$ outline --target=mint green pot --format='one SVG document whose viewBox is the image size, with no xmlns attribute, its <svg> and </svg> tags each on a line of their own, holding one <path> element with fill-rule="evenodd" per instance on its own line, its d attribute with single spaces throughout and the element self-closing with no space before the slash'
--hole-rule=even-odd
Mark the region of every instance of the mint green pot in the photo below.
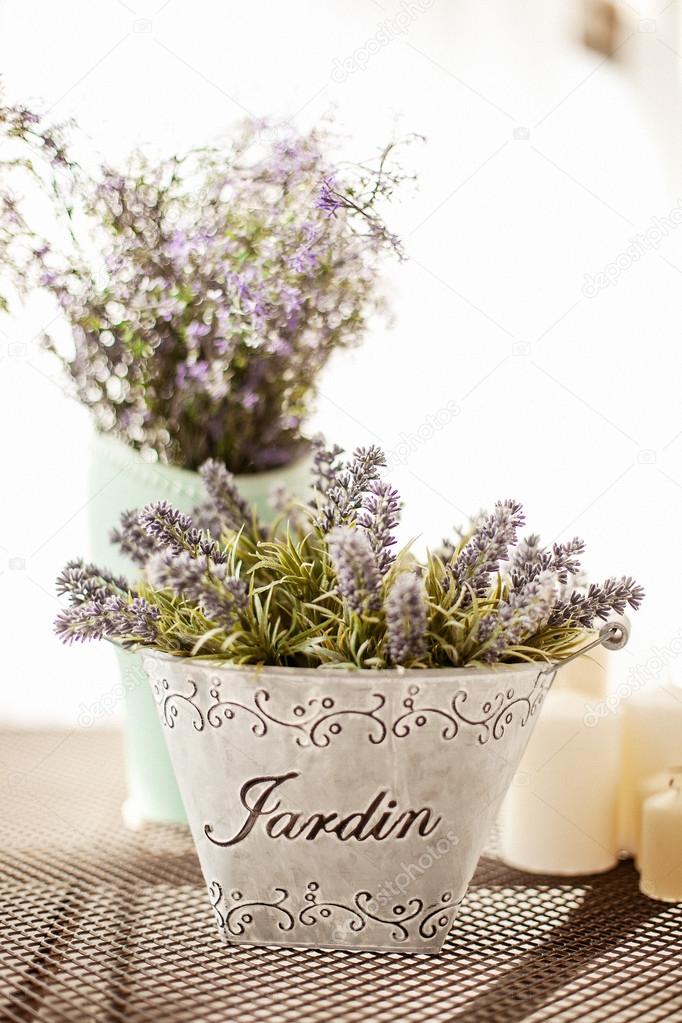
<svg viewBox="0 0 682 1023">
<path fill-rule="evenodd" d="M 199 473 L 172 466 L 146 463 L 139 454 L 119 440 L 98 433 L 93 442 L 90 467 L 90 535 L 93 561 L 131 579 L 135 576 L 136 569 L 110 542 L 109 537 L 124 510 L 137 508 L 156 500 L 165 500 L 188 514 L 206 497 Z M 147 822 L 186 823 L 185 811 L 176 782 L 150 689 L 138 654 L 117 649 L 115 653 L 125 698 L 125 740 L 128 796 L 123 809 L 124 818 L 131 828 Z M 273 487 L 282 486 L 303 497 L 309 484 L 309 461 L 303 459 L 283 469 L 236 477 L 240 492 L 257 510 L 263 522 L 274 516 L 268 500 Z"/>
</svg>

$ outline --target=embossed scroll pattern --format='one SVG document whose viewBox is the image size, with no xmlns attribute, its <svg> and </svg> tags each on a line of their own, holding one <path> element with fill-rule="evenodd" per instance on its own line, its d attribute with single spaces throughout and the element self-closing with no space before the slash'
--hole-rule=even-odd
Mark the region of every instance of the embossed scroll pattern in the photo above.
<svg viewBox="0 0 682 1023">
<path fill-rule="evenodd" d="M 442 702 L 435 703 L 423 697 L 423 687 L 416 683 L 409 686 L 400 711 L 393 719 L 386 715 L 387 696 L 378 691 L 362 698 L 371 701 L 369 706 L 361 706 L 357 696 L 354 703 L 342 704 L 332 696 L 316 697 L 294 704 L 288 713 L 275 712 L 272 694 L 264 688 L 255 689 L 249 701 L 236 699 L 223 689 L 224 680 L 212 676 L 208 689 L 209 704 L 203 710 L 198 695 L 198 683 L 191 678 L 185 680 L 185 688 L 172 687 L 166 677 L 153 682 L 153 691 L 164 727 L 174 728 L 180 713 L 187 714 L 194 730 L 199 732 L 241 722 L 247 725 L 254 736 L 262 738 L 274 730 L 290 733 L 298 747 L 326 748 L 352 721 L 365 725 L 367 740 L 373 744 L 382 744 L 389 734 L 399 739 L 408 738 L 415 730 L 437 725 L 442 741 L 452 741 L 464 731 L 474 731 L 480 744 L 501 739 L 510 726 L 524 727 L 537 712 L 553 678 L 553 670 L 541 669 L 530 692 L 518 692 L 513 685 L 506 686 L 477 706 L 472 690 L 460 688 Z M 350 697 L 354 687 L 348 686 Z"/>
<path fill-rule="evenodd" d="M 420 898 L 411 898 L 382 911 L 379 903 L 370 892 L 362 890 L 354 894 L 349 904 L 323 899 L 318 881 L 308 882 L 302 899 L 298 900 L 284 888 L 273 888 L 272 899 L 263 901 L 249 901 L 240 890 L 233 890 L 226 895 L 218 881 L 214 880 L 208 886 L 209 896 L 218 926 L 227 940 L 244 938 L 248 941 L 249 931 L 264 913 L 275 921 L 277 931 L 290 932 L 326 925 L 325 932 L 333 925 L 328 943 L 340 943 L 344 932 L 358 933 L 373 925 L 375 930 L 385 928 L 385 940 L 399 945 L 411 939 L 429 941 L 441 931 L 448 931 L 460 900 L 455 900 L 452 891 L 445 891 L 436 902 L 427 904 Z"/>
</svg>

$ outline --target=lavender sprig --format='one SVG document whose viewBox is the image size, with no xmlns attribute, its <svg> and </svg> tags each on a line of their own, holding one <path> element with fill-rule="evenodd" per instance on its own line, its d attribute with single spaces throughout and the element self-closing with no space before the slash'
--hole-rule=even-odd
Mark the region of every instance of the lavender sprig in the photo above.
<svg viewBox="0 0 682 1023">
<path fill-rule="evenodd" d="M 336 215 L 337 210 L 344 208 L 345 204 L 343 196 L 338 192 L 335 180 L 331 176 L 324 178 L 320 186 L 319 193 L 315 202 L 316 207 L 327 212 L 331 217 Z"/>
<path fill-rule="evenodd" d="M 196 603 L 209 618 L 226 627 L 234 622 L 239 612 L 245 609 L 249 591 L 243 580 L 228 576 L 226 563 L 215 563 L 211 558 L 204 555 L 195 557 L 186 550 L 178 554 L 162 553 L 151 560 L 148 567 L 149 580 L 155 587 L 169 589 L 179 597 Z"/>
<path fill-rule="evenodd" d="M 423 583 L 415 573 L 407 572 L 398 576 L 391 589 L 385 602 L 386 626 L 390 660 L 394 665 L 404 666 L 420 658 L 426 651 L 426 603 Z"/>
<path fill-rule="evenodd" d="M 129 557 L 137 566 L 144 567 L 158 548 L 154 538 L 140 520 L 140 510 L 129 510 L 121 514 L 119 527 L 111 531 L 110 536 L 111 543 L 117 546 L 123 555 Z"/>
<path fill-rule="evenodd" d="M 525 584 L 535 578 L 543 571 L 552 572 L 560 583 L 567 584 L 569 575 L 576 577 L 581 571 L 579 556 L 584 553 L 585 543 L 578 537 L 563 543 L 553 543 L 551 550 L 541 548 L 538 534 L 533 534 L 521 541 L 512 557 L 510 567 L 510 576 L 514 590 L 522 589 Z"/>
<path fill-rule="evenodd" d="M 157 549 L 167 548 L 172 554 L 178 555 L 186 552 L 195 558 L 203 555 L 212 559 L 217 563 L 225 562 L 226 554 L 219 544 L 207 534 L 197 529 L 189 516 L 174 508 L 167 501 L 158 501 L 143 507 L 138 520 L 150 536 L 156 541 Z"/>
<path fill-rule="evenodd" d="M 518 590 L 511 591 L 507 600 L 500 603 L 495 613 L 483 618 L 478 629 L 478 639 L 485 648 L 480 657 L 482 661 L 492 663 L 500 660 L 508 648 L 519 644 L 531 637 L 547 622 L 552 612 L 557 593 L 557 577 L 553 572 L 543 571 Z"/>
<path fill-rule="evenodd" d="M 392 531 L 399 523 L 400 495 L 391 485 L 381 480 L 370 482 L 362 507 L 357 515 L 357 524 L 366 531 L 371 547 L 375 555 L 379 572 L 384 576 L 395 560 L 395 556 L 391 548 L 398 542 Z"/>
<path fill-rule="evenodd" d="M 372 483 L 378 479 L 380 471 L 386 464 L 385 454 L 378 446 L 372 445 L 368 447 L 359 447 L 353 453 L 352 459 L 337 471 L 331 483 L 324 492 L 318 495 L 318 512 L 317 523 L 322 532 L 327 533 L 336 526 L 343 525 L 354 526 L 359 511 Z"/>
<path fill-rule="evenodd" d="M 129 587 L 127 581 L 122 577 L 114 575 L 90 563 L 86 563 L 81 559 L 76 559 L 68 563 L 57 578 L 56 585 L 57 594 L 61 596 L 67 595 L 73 605 L 82 604 L 92 600 L 101 601 L 106 597 L 129 593 Z"/>
<path fill-rule="evenodd" d="M 313 488 L 319 497 L 325 497 L 330 489 L 338 485 L 338 479 L 343 467 L 342 455 L 344 454 L 343 448 L 337 445 L 327 447 L 323 435 L 317 434 L 311 441 L 313 456 L 311 475 Z"/>
<path fill-rule="evenodd" d="M 381 605 L 380 593 L 381 577 L 375 554 L 368 538 L 364 533 L 346 526 L 338 526 L 329 533 L 327 540 L 329 553 L 338 581 L 339 591 L 352 611 L 360 614 L 367 611 L 377 611 Z"/>
<path fill-rule="evenodd" d="M 586 594 L 575 591 L 566 599 L 560 601 L 555 605 L 549 620 L 549 625 L 553 627 L 568 626 L 592 628 L 596 619 L 605 620 L 612 614 L 622 615 L 628 606 L 634 610 L 638 609 L 645 595 L 644 589 L 630 577 L 611 577 L 601 584 L 590 584 Z"/>
<path fill-rule="evenodd" d="M 510 560 L 509 572 L 514 588 L 519 589 L 535 575 L 539 573 L 543 550 L 539 535 L 534 533 L 523 538 L 515 549 Z"/>
<path fill-rule="evenodd" d="M 5 283 L 10 283 L 18 292 L 24 292 L 32 278 L 35 264 L 41 265 L 47 248 L 45 240 L 39 236 L 31 222 L 24 199 L 24 192 L 27 186 L 32 189 L 38 188 L 51 204 L 58 222 L 65 222 L 70 214 L 72 201 L 80 176 L 77 166 L 69 154 L 72 124 L 50 125 L 44 117 L 20 103 L 5 103 L 2 83 L 0 79 L 0 145 L 2 149 L 0 189 L 0 266 L 2 270 L 2 289 L 0 293 L 0 311 L 8 310 L 8 300 L 4 292 Z"/>
<path fill-rule="evenodd" d="M 247 503 L 241 496 L 236 486 L 233 474 L 228 471 L 224 464 L 209 458 L 200 468 L 200 475 L 206 487 L 210 502 L 215 512 L 217 521 L 221 523 L 222 529 L 237 531 L 250 521 L 252 513 Z"/>
<path fill-rule="evenodd" d="M 240 664 L 273 664 L 314 667 L 329 664 L 381 669 L 391 665 L 422 668 L 564 657 L 581 645 L 581 631 L 642 602 L 643 590 L 629 576 L 583 587 L 579 573 L 583 542 L 576 538 L 544 548 L 534 533 L 515 547 L 517 530 L 523 522 L 522 508 L 514 501 L 497 502 L 492 513 L 478 517 L 457 548 L 443 560 L 430 556 L 423 565 L 406 549 L 395 558 L 393 530 L 398 521 L 400 503 L 397 492 L 379 478 L 385 456 L 377 447 L 359 448 L 348 462 L 341 461 L 339 450 L 318 447 L 315 498 L 296 518 L 289 518 L 285 536 L 277 525 L 252 531 L 223 527 L 227 519 L 233 526 L 249 512 L 229 475 L 213 463 L 203 472 L 220 513 L 221 543 L 196 525 L 196 520 L 159 501 L 125 517 L 121 538 L 145 567 L 147 585 L 129 591 L 124 580 L 80 561 L 68 563 L 57 584 L 74 605 L 56 619 L 56 632 L 67 642 L 107 636 L 128 643 L 145 642 L 172 653 L 205 651 L 208 656 L 229 656 Z M 408 557 L 415 570 L 405 572 Z"/>
<path fill-rule="evenodd" d="M 54 631 L 61 640 L 68 644 L 77 641 L 99 640 L 105 637 L 123 640 L 128 643 L 152 644 L 157 640 L 160 611 L 143 598 L 135 597 L 131 600 L 118 596 L 112 596 L 99 600 L 92 600 L 72 607 L 60 613 L 55 621 Z"/>
<path fill-rule="evenodd" d="M 467 586 L 474 595 L 483 596 L 488 588 L 491 576 L 499 571 L 500 563 L 508 559 L 510 547 L 516 543 L 517 531 L 524 523 L 525 519 L 521 505 L 510 499 L 496 502 L 493 512 L 482 517 L 469 540 L 462 549 L 451 567 L 452 578 L 460 586 Z"/>
</svg>

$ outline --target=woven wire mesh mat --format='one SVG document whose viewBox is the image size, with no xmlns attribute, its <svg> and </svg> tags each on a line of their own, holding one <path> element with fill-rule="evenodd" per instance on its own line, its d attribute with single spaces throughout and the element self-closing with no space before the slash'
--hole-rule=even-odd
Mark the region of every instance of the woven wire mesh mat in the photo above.
<svg viewBox="0 0 682 1023">
<path fill-rule="evenodd" d="M 524 875 L 484 856 L 441 956 L 227 946 L 219 940 L 189 835 L 182 827 L 155 826 L 133 833 L 122 827 L 120 812 L 124 791 L 120 737 L 112 733 L 0 733 L 0 1021 L 17 1021 L 152 1021 L 198 1023 L 314 1021 L 534 1021 L 682 1021 L 682 906 L 668 906 L 639 896 L 635 871 L 628 863 L 600 877 L 571 880 Z"/>
</svg>

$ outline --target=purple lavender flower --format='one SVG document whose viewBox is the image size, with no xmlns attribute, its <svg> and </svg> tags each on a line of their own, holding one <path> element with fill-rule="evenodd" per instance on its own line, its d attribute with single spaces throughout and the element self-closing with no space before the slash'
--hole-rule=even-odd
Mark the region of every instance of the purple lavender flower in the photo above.
<svg viewBox="0 0 682 1023">
<path fill-rule="evenodd" d="M 420 658 L 426 652 L 426 603 L 423 583 L 415 573 L 407 572 L 398 576 L 391 589 L 385 602 L 386 626 L 390 660 L 394 665 L 405 666 Z"/>
<path fill-rule="evenodd" d="M 326 177 L 320 186 L 319 192 L 315 203 L 315 207 L 325 211 L 331 216 L 335 216 L 337 210 L 344 207 L 345 203 L 343 196 L 336 191 L 336 185 L 333 177 Z"/>
<path fill-rule="evenodd" d="M 495 613 L 483 618 L 479 626 L 478 639 L 485 648 L 479 659 L 485 662 L 492 663 L 500 660 L 508 648 L 519 644 L 533 636 L 543 625 L 547 624 L 555 602 L 557 593 L 557 577 L 552 571 L 542 571 L 519 590 L 511 591 L 507 600 L 500 603 Z"/>
<path fill-rule="evenodd" d="M 344 453 L 344 449 L 336 445 L 328 448 L 323 435 L 319 434 L 311 439 L 311 446 L 313 454 L 312 477 L 312 484 L 319 497 L 325 497 L 330 489 L 339 485 L 339 476 L 343 468 L 343 461 L 341 457 Z"/>
<path fill-rule="evenodd" d="M 30 284 L 42 280 L 42 286 L 52 288 L 62 276 L 45 263 L 50 255 L 50 246 L 34 229 L 24 197 L 27 184 L 33 191 L 37 188 L 52 206 L 56 218 L 50 229 L 59 229 L 68 223 L 72 200 L 76 194 L 80 179 L 80 172 L 68 153 L 73 125 L 50 126 L 45 119 L 22 104 L 5 104 L 2 84 L 0 80 L 0 148 L 2 152 L 0 190 L 0 265 L 2 269 L 3 285 L 8 282 L 18 293 L 25 293 Z M 8 309 L 8 298 L 0 291 L 0 311 Z"/>
<path fill-rule="evenodd" d="M 119 527 L 111 531 L 110 538 L 112 544 L 116 545 L 123 554 L 127 556 L 138 566 L 144 567 L 149 559 L 158 549 L 154 539 L 140 520 L 140 510 L 130 510 L 121 514 Z"/>
<path fill-rule="evenodd" d="M 371 485 L 378 478 L 380 469 L 386 465 L 385 453 L 375 445 L 367 447 L 360 447 L 355 450 L 351 460 L 338 470 L 334 467 L 332 480 L 322 494 L 318 493 L 316 501 L 318 508 L 317 525 L 324 533 L 339 525 L 354 525 L 359 511 Z"/>
<path fill-rule="evenodd" d="M 562 584 L 567 583 L 569 575 L 576 576 L 581 572 L 579 557 L 585 551 L 585 544 L 578 536 L 565 543 L 554 543 L 550 551 L 541 547 L 539 538 L 535 533 L 520 542 L 513 555 L 510 564 L 510 575 L 514 589 L 519 589 L 544 571 L 551 571 Z"/>
<path fill-rule="evenodd" d="M 212 459 L 205 462 L 200 469 L 200 474 L 208 493 L 210 501 L 217 518 L 221 523 L 223 529 L 239 531 L 243 526 L 251 521 L 252 513 L 246 501 L 241 497 L 235 483 L 234 477 L 222 463 Z"/>
<path fill-rule="evenodd" d="M 592 628 L 596 620 L 607 620 L 611 614 L 622 615 L 628 606 L 637 611 L 645 595 L 645 590 L 630 577 L 615 578 L 611 577 L 602 584 L 590 584 L 586 594 L 575 591 L 566 599 L 559 601 L 555 606 L 548 624 L 553 627 L 568 626 Z"/>
<path fill-rule="evenodd" d="M 509 572 L 516 585 L 521 586 L 535 574 L 540 571 L 541 558 L 543 550 L 540 544 L 540 536 L 536 534 L 531 534 L 521 540 L 515 549 L 510 560 Z"/>
<path fill-rule="evenodd" d="M 165 500 L 146 505 L 139 514 L 139 522 L 156 542 L 157 550 L 167 548 L 172 554 L 181 554 L 186 551 L 193 557 L 204 555 L 213 559 L 216 563 L 226 561 L 226 555 L 218 543 L 209 536 L 196 528 L 189 516 L 174 508 Z"/>
<path fill-rule="evenodd" d="M 477 595 L 484 595 L 487 591 L 491 576 L 499 571 L 500 562 L 507 560 L 510 547 L 515 544 L 518 529 L 525 521 L 521 504 L 512 500 L 497 501 L 493 513 L 483 516 L 475 528 L 471 537 L 460 552 L 451 568 L 452 576 L 457 584 L 468 587 L 471 592 Z"/>
<path fill-rule="evenodd" d="M 273 450 L 280 466 L 294 461 L 304 445 L 301 430 L 315 393 L 316 380 L 334 351 L 354 346 L 362 340 L 370 316 L 384 306 L 377 287 L 382 258 L 395 243 L 380 221 L 379 209 L 404 177 L 383 151 L 376 163 L 337 171 L 344 215 L 330 216 L 328 203 L 314 203 L 321 179 L 331 191 L 335 171 L 325 152 L 333 139 L 323 129 L 301 134 L 286 124 L 278 127 L 284 137 L 268 143 L 255 122 L 238 128 L 229 147 L 196 150 L 158 162 L 136 152 L 124 173 L 109 167 L 79 191 L 79 217 L 73 221 L 92 230 L 86 244 L 63 253 L 49 249 L 35 259 L 43 287 L 57 299 L 73 331 L 76 357 L 64 363 L 77 397 L 94 412 L 97 428 L 116 435 L 143 453 L 155 452 L 161 460 L 194 469 L 211 456 L 238 474 L 269 469 Z M 58 347 L 46 338 L 44 343 L 58 356 Z M 93 267 L 92 251 L 100 258 Z"/>
<path fill-rule="evenodd" d="M 225 563 L 216 564 L 207 556 L 194 557 L 188 551 L 177 554 L 169 553 L 158 554 L 148 565 L 148 574 L 151 584 L 158 588 L 168 589 L 181 598 L 196 603 L 208 617 L 226 627 L 234 621 L 238 613 L 246 608 L 248 597 L 247 585 L 239 578 L 229 577 Z"/>
<path fill-rule="evenodd" d="M 338 526 L 329 533 L 327 540 L 330 557 L 337 576 L 339 591 L 351 610 L 359 614 L 368 611 L 377 611 L 381 605 L 380 593 L 381 577 L 374 552 L 366 534 L 347 526 Z"/>
<path fill-rule="evenodd" d="M 67 595 L 73 605 L 82 604 L 92 600 L 102 601 L 106 596 L 118 595 L 129 592 L 129 587 L 127 582 L 124 578 L 116 576 L 90 563 L 86 564 L 81 558 L 69 562 L 57 578 L 56 587 L 59 596 Z"/>
<path fill-rule="evenodd" d="M 68 644 L 77 641 L 99 640 L 105 637 L 120 639 L 127 644 L 141 643 L 154 644 L 158 634 L 159 610 L 140 597 L 135 597 L 131 600 L 116 595 L 100 600 L 95 599 L 70 608 L 60 613 L 55 620 L 54 631 L 61 640 Z"/>
<path fill-rule="evenodd" d="M 551 556 L 546 567 L 557 575 L 558 580 L 563 584 L 568 583 L 568 576 L 577 576 L 581 571 L 579 556 L 585 552 L 585 544 L 582 539 L 575 537 L 571 540 L 561 544 L 553 543 Z"/>
<path fill-rule="evenodd" d="M 237 620 L 239 613 L 246 610 L 248 605 L 248 588 L 245 582 L 239 578 L 226 577 L 215 582 L 209 580 L 201 589 L 198 602 L 208 618 L 220 624 L 223 628 L 227 629 Z"/>
<path fill-rule="evenodd" d="M 151 585 L 159 589 L 168 589 L 178 596 L 192 600 L 196 600 L 198 591 L 209 568 L 209 560 L 205 556 L 197 557 L 184 549 L 179 552 L 167 551 L 156 553 L 147 564 L 147 577 Z"/>
<path fill-rule="evenodd" d="M 367 531 L 371 547 L 374 552 L 380 573 L 384 576 L 396 558 L 391 549 L 397 542 L 391 531 L 399 524 L 400 497 L 397 491 L 389 484 L 382 481 L 373 481 L 369 485 L 363 506 L 357 517 L 357 524 Z"/>
</svg>

